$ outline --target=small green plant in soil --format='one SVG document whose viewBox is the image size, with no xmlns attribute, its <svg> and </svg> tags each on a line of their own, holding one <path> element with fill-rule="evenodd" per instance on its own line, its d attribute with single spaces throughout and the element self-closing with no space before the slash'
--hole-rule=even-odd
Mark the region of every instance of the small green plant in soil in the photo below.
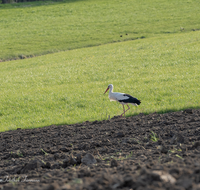
<svg viewBox="0 0 200 190">
<path fill-rule="evenodd" d="M 158 135 L 152 131 L 150 132 L 153 134 L 150 134 L 150 139 L 154 142 L 156 142 L 160 139 L 156 136 Z"/>
<path fill-rule="evenodd" d="M 43 149 L 40 150 L 46 155 L 48 155 L 47 151 L 46 153 Z"/>
<path fill-rule="evenodd" d="M 177 154 L 176 153 L 176 157 L 177 157 L 183 160 L 184 158 Z"/>
<path fill-rule="evenodd" d="M 19 150 L 17 150 L 17 154 L 19 157 L 23 157 L 23 155 L 21 151 Z"/>
</svg>

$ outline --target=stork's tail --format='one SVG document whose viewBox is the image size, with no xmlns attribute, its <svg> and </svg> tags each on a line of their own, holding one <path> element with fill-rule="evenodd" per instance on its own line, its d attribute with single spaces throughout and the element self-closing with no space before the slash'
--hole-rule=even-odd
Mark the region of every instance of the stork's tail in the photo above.
<svg viewBox="0 0 200 190">
<path fill-rule="evenodd" d="M 136 99 L 136 104 L 139 105 L 140 105 L 141 101 L 141 100 Z"/>
</svg>

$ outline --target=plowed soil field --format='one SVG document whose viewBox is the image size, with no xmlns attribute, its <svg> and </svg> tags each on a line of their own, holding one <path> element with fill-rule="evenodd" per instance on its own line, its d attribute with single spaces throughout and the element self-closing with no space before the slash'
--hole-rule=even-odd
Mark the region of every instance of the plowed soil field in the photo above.
<svg viewBox="0 0 200 190">
<path fill-rule="evenodd" d="M 183 111 L 161 114 L 154 113 L 149 115 L 140 114 L 136 116 L 125 118 L 115 117 L 109 120 L 88 122 L 70 125 L 54 125 L 42 128 L 28 129 L 20 129 L 0 133 L 0 188 L 6 190 L 11 189 L 24 190 L 22 189 L 37 190 L 41 189 L 50 190 L 81 189 L 96 190 L 113 190 L 117 189 L 130 190 L 152 189 L 153 190 L 161 189 L 178 190 L 200 189 L 200 110 L 187 109 Z"/>
</svg>

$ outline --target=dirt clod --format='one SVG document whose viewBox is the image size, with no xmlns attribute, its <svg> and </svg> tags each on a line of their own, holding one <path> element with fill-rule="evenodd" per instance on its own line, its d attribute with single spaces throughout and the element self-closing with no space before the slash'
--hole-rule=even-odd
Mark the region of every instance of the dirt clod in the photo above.
<svg viewBox="0 0 200 190">
<path fill-rule="evenodd" d="M 97 162 L 93 155 L 89 153 L 90 154 L 86 154 L 81 160 L 82 163 L 86 165 L 95 164 Z"/>
<path fill-rule="evenodd" d="M 113 167 L 117 167 L 118 166 L 118 162 L 114 159 L 112 159 L 110 163 L 110 166 Z"/>
</svg>

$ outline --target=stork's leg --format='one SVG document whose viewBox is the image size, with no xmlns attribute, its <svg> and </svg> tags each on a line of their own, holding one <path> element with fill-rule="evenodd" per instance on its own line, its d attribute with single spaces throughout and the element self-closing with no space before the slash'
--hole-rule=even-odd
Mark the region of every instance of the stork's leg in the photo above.
<svg viewBox="0 0 200 190">
<path fill-rule="evenodd" d="M 126 112 L 131 108 L 127 105 L 129 104 L 126 104 L 128 108 L 126 111 L 125 110 L 121 116 L 124 114 L 125 117 L 125 112 Z"/>
<path fill-rule="evenodd" d="M 128 109 L 124 112 L 127 112 L 130 108 L 128 105 L 127 103 L 127 105 Z"/>
<path fill-rule="evenodd" d="M 123 113 L 125 117 L 125 109 L 123 103 L 122 106 L 123 104 L 123 108 L 124 112 L 119 116 L 122 117 Z"/>
</svg>

